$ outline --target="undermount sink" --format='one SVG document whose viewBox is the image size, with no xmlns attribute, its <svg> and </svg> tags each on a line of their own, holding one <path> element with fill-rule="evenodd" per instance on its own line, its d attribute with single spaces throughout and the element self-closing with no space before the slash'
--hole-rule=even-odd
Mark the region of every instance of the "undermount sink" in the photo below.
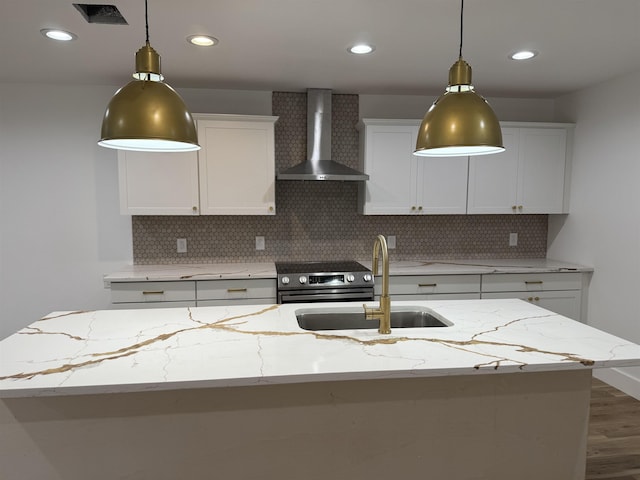
<svg viewBox="0 0 640 480">
<path fill-rule="evenodd" d="M 378 328 L 379 321 L 366 319 L 363 308 L 343 307 L 324 308 L 323 307 L 299 309 L 295 311 L 298 324 L 302 329 L 314 331 L 329 330 L 372 329 Z M 391 328 L 410 328 L 443 327 L 451 326 L 451 323 L 441 318 L 430 309 L 422 307 L 391 307 Z"/>
</svg>

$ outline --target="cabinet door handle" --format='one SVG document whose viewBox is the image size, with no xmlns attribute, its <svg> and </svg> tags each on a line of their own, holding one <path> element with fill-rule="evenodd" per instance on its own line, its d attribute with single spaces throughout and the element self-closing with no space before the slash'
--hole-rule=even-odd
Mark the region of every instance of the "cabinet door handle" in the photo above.
<svg viewBox="0 0 640 480">
<path fill-rule="evenodd" d="M 247 292 L 247 288 L 228 288 L 227 291 L 229 293 L 236 293 Z"/>
<path fill-rule="evenodd" d="M 426 284 L 418 284 L 418 287 L 436 287 L 437 285 L 437 283 L 430 283 Z"/>
<path fill-rule="evenodd" d="M 164 294 L 164 291 L 160 290 L 158 291 L 143 291 L 142 294 L 145 295 L 160 295 Z"/>
<path fill-rule="evenodd" d="M 543 283 L 543 281 L 539 280 L 535 281 L 524 281 L 525 285 L 542 285 Z"/>
</svg>

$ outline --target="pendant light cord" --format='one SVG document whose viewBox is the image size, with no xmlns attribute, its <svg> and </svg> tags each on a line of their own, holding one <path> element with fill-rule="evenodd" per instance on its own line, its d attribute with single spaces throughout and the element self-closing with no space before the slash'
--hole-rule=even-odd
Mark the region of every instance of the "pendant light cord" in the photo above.
<svg viewBox="0 0 640 480">
<path fill-rule="evenodd" d="M 461 0 L 461 4 L 460 23 L 460 39 L 459 54 L 459 58 L 462 58 L 462 54 L 463 36 L 463 16 L 464 4 L 464 0 Z"/>
<path fill-rule="evenodd" d="M 148 15 L 148 4 L 147 0 L 145 0 L 145 19 L 146 39 L 146 43 L 149 44 L 149 34 Z"/>
</svg>

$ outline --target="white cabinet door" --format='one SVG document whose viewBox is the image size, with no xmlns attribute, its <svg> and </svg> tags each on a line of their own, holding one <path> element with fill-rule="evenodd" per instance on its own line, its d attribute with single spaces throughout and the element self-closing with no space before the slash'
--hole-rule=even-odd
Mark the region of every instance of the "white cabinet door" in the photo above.
<svg viewBox="0 0 640 480">
<path fill-rule="evenodd" d="M 362 149 L 363 159 L 363 170 L 371 177 L 364 184 L 364 201 L 361 209 L 362 213 L 374 215 L 383 214 L 395 214 L 399 215 L 411 213 L 411 206 L 416 207 L 417 165 L 412 157 L 412 145 L 414 145 L 418 127 L 411 125 L 386 125 L 374 124 L 365 126 L 364 140 Z"/>
<path fill-rule="evenodd" d="M 467 157 L 449 158 L 435 158 L 417 157 L 413 155 L 420 120 L 395 120 L 363 119 L 361 130 L 362 139 L 361 144 L 362 168 L 370 177 L 361 190 L 360 209 L 361 213 L 374 215 L 387 214 L 395 215 L 416 214 L 466 214 L 467 181 L 468 163 Z"/>
<path fill-rule="evenodd" d="M 486 299 L 498 299 L 517 298 L 529 302 L 556 313 L 581 322 L 581 290 L 568 290 L 566 291 L 556 291 L 531 293 L 523 292 L 496 292 L 482 293 L 481 298 Z"/>
<path fill-rule="evenodd" d="M 275 215 L 275 179 L 274 124 L 278 117 L 239 116 L 229 115 L 202 115 L 197 117 L 198 138 L 202 148 L 199 154 L 200 186 L 200 204 L 201 214 L 230 215 Z"/>
<path fill-rule="evenodd" d="M 467 212 L 468 157 L 414 157 L 414 161 L 418 163 L 418 208 L 425 214 L 466 214 Z"/>
<path fill-rule="evenodd" d="M 119 150 L 118 155 L 119 189 L 121 215 L 197 215 L 199 211 L 198 172 L 198 152 L 170 153 L 144 152 Z"/>
<path fill-rule="evenodd" d="M 530 126 L 502 126 L 503 138 L 506 151 L 501 153 L 470 158 L 469 173 L 468 214 L 493 214 L 516 213 L 541 214 L 565 213 L 565 172 L 567 164 L 567 125 L 557 124 L 547 124 L 543 127 Z"/>
<path fill-rule="evenodd" d="M 520 142 L 520 169 L 518 189 L 519 193 L 519 205 L 523 206 L 522 213 L 536 214 L 541 213 L 563 213 L 567 134 L 566 129 L 531 128 L 521 129 Z"/>
<path fill-rule="evenodd" d="M 517 202 L 519 130 L 512 128 L 502 128 L 503 142 L 506 151 L 500 153 L 473 157 L 469 157 L 469 177 L 467 214 L 501 214 L 514 213 Z"/>
</svg>

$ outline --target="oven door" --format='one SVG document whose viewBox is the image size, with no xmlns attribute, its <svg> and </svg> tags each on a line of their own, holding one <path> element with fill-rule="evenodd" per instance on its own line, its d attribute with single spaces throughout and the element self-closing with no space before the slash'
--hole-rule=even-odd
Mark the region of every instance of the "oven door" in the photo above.
<svg viewBox="0 0 640 480">
<path fill-rule="evenodd" d="M 371 287 L 365 287 L 361 288 L 342 288 L 328 289 L 330 288 L 316 289 L 282 290 L 278 291 L 278 303 L 282 304 L 291 303 L 333 302 L 362 301 L 370 301 L 374 300 L 374 289 Z"/>
</svg>

